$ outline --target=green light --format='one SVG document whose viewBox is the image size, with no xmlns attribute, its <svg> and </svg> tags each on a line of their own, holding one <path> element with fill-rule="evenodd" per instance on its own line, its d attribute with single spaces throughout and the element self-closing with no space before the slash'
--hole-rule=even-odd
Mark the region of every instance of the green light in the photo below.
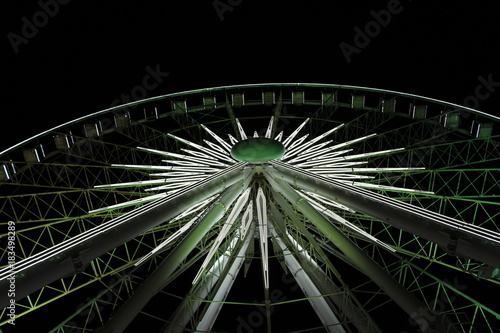
<svg viewBox="0 0 500 333">
<path fill-rule="evenodd" d="M 253 163 L 260 163 L 281 158 L 285 152 L 285 148 L 281 142 L 266 138 L 249 138 L 239 142 L 232 147 L 231 152 L 231 156 L 238 161 L 243 161 Z"/>
</svg>

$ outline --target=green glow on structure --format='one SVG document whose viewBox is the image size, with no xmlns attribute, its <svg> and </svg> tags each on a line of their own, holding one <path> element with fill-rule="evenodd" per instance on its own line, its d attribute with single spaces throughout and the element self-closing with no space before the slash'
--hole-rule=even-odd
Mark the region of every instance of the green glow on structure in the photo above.
<svg viewBox="0 0 500 333">
<path fill-rule="evenodd" d="M 235 160 L 253 163 L 260 163 L 281 158 L 285 152 L 285 146 L 279 141 L 267 138 L 249 138 L 239 142 L 232 147 L 231 151 L 231 155 Z"/>
</svg>

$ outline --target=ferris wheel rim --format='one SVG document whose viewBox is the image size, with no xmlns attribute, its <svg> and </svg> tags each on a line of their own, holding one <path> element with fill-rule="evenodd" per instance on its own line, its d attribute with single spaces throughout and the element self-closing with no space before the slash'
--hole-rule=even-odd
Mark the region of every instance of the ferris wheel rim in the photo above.
<svg viewBox="0 0 500 333">
<path fill-rule="evenodd" d="M 186 95 L 201 93 L 205 93 L 235 89 L 247 88 L 270 87 L 296 87 L 329 88 L 366 91 L 410 98 L 455 108 L 461 110 L 480 115 L 495 121 L 500 121 L 500 117 L 478 110 L 465 106 L 438 99 L 428 97 L 421 95 L 408 93 L 392 90 L 375 88 L 363 86 L 346 85 L 338 84 L 310 83 L 255 83 L 251 84 L 229 85 L 189 90 L 167 94 L 159 95 L 97 111 L 64 123 L 51 128 L 24 140 L 0 152 L 0 157 L 11 152 L 16 149 L 30 142 L 37 140 L 45 135 L 68 126 L 72 125 L 81 121 L 122 109 L 143 104 L 154 101 Z"/>
</svg>

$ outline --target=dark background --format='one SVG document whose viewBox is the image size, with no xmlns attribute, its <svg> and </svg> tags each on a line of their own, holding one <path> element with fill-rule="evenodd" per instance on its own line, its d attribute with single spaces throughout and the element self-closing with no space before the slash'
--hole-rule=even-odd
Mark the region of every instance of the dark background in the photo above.
<svg viewBox="0 0 500 333">
<path fill-rule="evenodd" d="M 107 108 L 122 94 L 130 94 L 133 88 L 141 85 L 148 66 L 170 73 L 156 88 L 148 92 L 147 97 L 174 92 L 221 85 L 274 82 L 310 82 L 368 86 L 417 94 L 462 104 L 467 96 L 475 96 L 480 76 L 500 83 L 500 60 L 498 6 L 495 1 L 454 2 L 417 1 L 401 0 L 397 14 L 391 14 L 390 22 L 378 32 L 374 29 L 369 41 L 352 54 L 349 64 L 339 45 L 344 42 L 355 47 L 356 27 L 363 30 L 375 19 L 372 13 L 387 9 L 393 1 L 260 1 L 256 0 L 160 1 L 98 1 L 60 0 L 56 14 L 46 20 L 40 14 L 42 1 L 19 1 L 3 4 L 2 17 L 1 126 L 0 151 L 24 139 L 67 121 Z M 485 96 L 477 105 L 484 112 L 499 115 L 500 87 L 493 87 L 491 92 L 482 87 L 479 92 Z M 38 31 L 21 42 L 10 42 L 14 34 L 22 38 L 26 21 L 33 23 L 38 18 Z M 217 3 L 224 8 L 217 11 L 215 7 Z"/>
<path fill-rule="evenodd" d="M 356 85 L 387 89 L 427 96 L 459 104 L 476 102 L 477 109 L 500 116 L 500 60 L 498 6 L 495 1 L 442 2 L 401 0 L 397 14 L 390 14 L 390 22 L 371 34 L 365 45 L 358 44 L 358 53 L 351 54 L 349 62 L 339 45 L 346 43 L 356 47 L 357 31 L 366 29 L 375 19 L 373 15 L 387 9 L 393 1 L 316 1 L 212 0 L 144 1 L 134 0 L 112 1 L 90 1 L 72 0 L 51 8 L 54 16 L 43 20 L 42 4 L 50 1 L 17 1 L 1 5 L 1 74 L 0 151 L 43 131 L 76 118 L 110 107 L 123 94 L 129 94 L 142 84 L 148 67 L 166 73 L 156 88 L 148 91 L 146 97 L 206 87 L 237 84 L 277 82 L 306 82 Z M 41 20 L 28 38 L 22 34 L 37 18 Z M 487 78 L 494 83 L 488 88 L 481 86 Z M 219 4 L 219 13 L 214 4 Z"/>
</svg>

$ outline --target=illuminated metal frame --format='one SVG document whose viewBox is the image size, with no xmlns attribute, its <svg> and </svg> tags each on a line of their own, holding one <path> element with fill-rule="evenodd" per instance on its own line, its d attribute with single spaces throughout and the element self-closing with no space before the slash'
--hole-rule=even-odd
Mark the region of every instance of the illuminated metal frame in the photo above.
<svg viewBox="0 0 500 333">
<path fill-rule="evenodd" d="M 415 175 L 427 175 L 434 171 L 419 166 L 401 167 L 356 167 L 367 162 L 358 160 L 402 154 L 411 154 L 420 149 L 442 145 L 444 149 L 453 148 L 453 143 L 446 147 L 443 141 L 432 140 L 425 146 L 411 146 L 402 141 L 402 147 L 398 147 L 366 153 L 350 154 L 352 149 L 337 150 L 348 146 L 362 144 L 380 136 L 373 133 L 361 136 L 357 135 L 332 146 L 331 141 L 320 142 L 328 136 L 339 131 L 350 131 L 349 124 L 338 124 L 322 134 L 309 138 L 307 134 L 295 139 L 302 130 L 312 131 L 310 120 L 306 118 L 288 137 L 284 130 L 276 135 L 274 124 L 279 120 L 280 110 L 277 106 L 278 113 L 272 116 L 264 136 L 269 139 L 273 136 L 287 147 L 287 151 L 282 160 L 293 166 L 286 165 L 282 162 L 272 162 L 273 168 L 266 167 L 266 174 L 273 175 L 275 187 L 280 178 L 294 186 L 303 187 L 296 194 L 311 202 L 310 208 L 317 213 L 321 212 L 355 234 L 363 239 L 368 239 L 371 245 L 392 253 L 408 253 L 408 250 L 395 244 L 388 244 L 379 240 L 378 236 L 367 233 L 358 225 L 350 223 L 349 219 L 359 212 L 377 217 L 390 225 L 396 226 L 402 230 L 408 230 L 421 237 L 429 239 L 440 245 L 453 255 L 463 259 L 472 268 L 475 264 L 472 258 L 476 259 L 478 269 L 469 271 L 480 278 L 485 271 L 481 263 L 494 267 L 489 280 L 495 277 L 494 269 L 499 266 L 498 259 L 498 232 L 488 228 L 459 221 L 448 217 L 443 218 L 423 207 L 412 207 L 400 200 L 415 199 L 418 205 L 418 197 L 432 198 L 437 196 L 435 191 L 414 189 L 402 186 L 389 186 L 372 181 L 384 174 L 400 172 L 410 179 Z M 144 205 L 131 215 L 141 211 L 145 213 L 158 206 L 158 202 L 167 202 L 171 198 L 184 195 L 189 196 L 184 188 L 200 186 L 208 175 L 213 175 L 215 180 L 223 169 L 230 168 L 235 162 L 229 155 L 231 146 L 247 137 L 239 119 L 232 117 L 236 137 L 229 135 L 227 141 L 203 124 L 198 127 L 218 143 L 213 143 L 205 139 L 198 144 L 171 133 L 164 135 L 155 132 L 156 138 L 172 139 L 193 149 L 179 148 L 182 154 L 170 152 L 160 145 L 157 149 L 137 147 L 130 151 L 138 156 L 142 153 L 170 157 L 160 162 L 173 165 L 109 163 L 112 169 L 100 168 L 110 171 L 123 168 L 125 172 L 161 170 L 161 173 L 148 174 L 157 179 L 95 184 L 94 189 L 103 193 L 125 193 L 124 189 L 132 187 L 154 186 L 147 189 L 151 194 L 137 198 L 133 196 L 112 205 L 96 207 L 88 210 L 89 214 L 106 214 L 108 222 L 64 242 L 60 246 L 37 253 L 19 262 L 19 268 L 25 276 L 19 276 L 20 291 L 28 294 L 48 284 L 55 279 L 81 271 L 99 255 L 136 236 L 155 226 L 162 228 L 159 224 L 148 225 L 139 231 L 129 227 L 123 227 L 124 235 L 116 238 L 116 243 L 102 244 L 98 252 L 76 251 L 71 246 L 93 241 L 88 235 L 104 233 L 128 221 L 129 215 L 118 216 L 112 219 L 114 212 L 127 207 Z M 433 103 L 447 108 L 447 114 L 459 111 L 470 112 L 476 116 L 474 122 L 484 125 L 470 128 L 471 138 L 463 145 L 489 144 L 493 147 L 496 136 L 490 137 L 479 130 L 483 128 L 490 128 L 488 122 L 498 122 L 498 118 L 473 110 L 436 100 L 413 95 L 369 88 L 331 85 L 305 84 L 267 84 L 214 88 L 162 96 L 102 111 L 55 128 L 23 142 L 1 153 L 4 182 L 23 182 L 25 171 L 14 166 L 19 162 L 13 162 L 9 155 L 15 155 L 16 150 L 27 145 L 36 140 L 41 140 L 49 134 L 60 133 L 65 128 L 113 112 L 120 111 L 122 107 L 159 102 L 163 99 L 174 99 L 179 97 L 209 92 L 214 93 L 223 92 L 229 96 L 232 91 L 238 92 L 238 98 L 223 99 L 217 98 L 228 111 L 230 115 L 234 112 L 231 101 L 242 100 L 241 106 L 252 106 L 252 101 L 244 98 L 241 91 L 246 89 L 265 88 L 292 89 L 292 96 L 296 88 L 310 88 L 343 91 L 354 91 L 358 94 L 373 93 L 384 95 L 384 101 L 392 101 L 385 96 L 412 98 L 422 103 Z M 232 185 L 224 178 L 224 187 L 213 185 L 213 191 L 197 198 L 184 206 L 176 207 L 177 211 L 168 213 L 177 216 L 184 209 L 191 213 L 171 222 L 172 226 L 189 218 L 191 222 L 178 229 L 179 233 L 171 232 L 165 240 L 142 257 L 129 263 L 139 267 L 173 245 L 173 241 L 203 220 L 206 205 L 211 201 L 202 201 L 212 198 L 224 188 Z M 262 209 L 267 204 L 261 188 L 256 195 L 256 206 L 251 200 L 244 211 L 244 202 L 231 209 L 231 222 L 224 226 L 218 235 L 234 235 L 233 239 L 244 240 L 251 227 L 252 213 L 256 209 L 258 222 L 256 226 L 262 239 L 263 235 L 269 234 L 266 210 Z M 426 221 L 427 225 L 439 231 L 445 230 L 444 235 L 427 228 L 413 229 L 403 222 L 398 223 L 395 215 L 374 215 L 374 210 L 368 211 L 350 201 L 339 200 L 339 192 L 331 192 L 332 184 L 346 193 L 355 194 L 382 205 L 373 209 L 383 207 L 398 207 L 401 211 L 400 216 L 417 216 Z M 210 260 L 223 240 L 222 236 L 215 239 L 202 253 L 209 253 L 206 260 L 195 279 L 195 284 L 203 280 L 215 266 L 209 266 Z M 367 114 L 378 113 L 375 118 L 380 116 L 389 117 L 390 108 L 385 103 L 372 107 L 363 96 L 363 102 L 361 107 Z M 498 205 L 498 198 L 487 188 L 483 186 L 481 199 L 468 199 L 478 205 Z M 47 271 L 47 267 L 59 266 L 61 270 L 53 271 L 35 283 L 30 277 L 42 264 L 40 272 Z M 399 200 L 385 198 L 361 188 L 376 190 L 386 193 L 397 192 L 404 193 Z M 474 169 L 485 182 L 498 170 L 494 168 Z M 267 242 L 261 242 L 261 248 L 264 272 L 268 272 L 266 263 L 268 254 Z M 487 154 L 485 146 L 483 155 L 478 158 L 480 162 L 489 162 L 498 160 L 498 155 Z M 338 101 L 335 94 L 331 94 L 332 102 L 331 107 L 347 107 L 351 103 Z M 443 178 L 446 188 L 454 186 L 443 177 L 454 169 L 445 168 L 436 175 Z M 106 146 L 93 138 L 80 138 L 85 142 L 91 142 L 97 146 Z M 233 224 L 241 212 L 243 223 L 235 229 Z M 452 127 L 449 122 L 444 122 L 445 132 L 461 129 Z M 325 109 L 320 106 L 327 104 L 322 93 L 318 116 Z M 344 212 L 343 217 L 331 211 L 332 205 Z M 425 127 L 425 119 L 420 119 L 413 128 Z M 162 223 L 171 215 L 163 215 L 156 219 L 156 223 Z M 455 171 L 461 175 L 468 176 L 466 167 Z M 281 92 L 275 104 L 282 107 L 283 99 Z M 39 164 L 43 172 L 44 160 L 26 162 Z M 102 156 L 93 155 L 86 158 L 91 161 L 100 159 Z M 68 194 L 62 192 L 50 194 L 61 198 Z M 264 273 L 264 287 L 268 289 L 268 278 Z M 75 138 L 72 134 L 70 140 L 66 137 L 69 146 L 74 142 Z M 25 279 L 29 286 L 23 291 L 22 285 Z M 123 149 L 118 146 L 107 145 L 109 149 Z M 186 106 L 184 112 L 189 118 L 189 108 L 185 102 Z M 5 197 L 5 203 L 10 204 L 12 198 Z M 192 135 L 200 135 L 191 126 Z M 305 99 L 300 104 L 314 104 Z M 241 260 L 233 263 L 237 268 L 241 264 Z M 35 169 L 34 164 L 28 164 L 27 168 Z M 81 165 L 82 172 L 87 172 L 86 167 Z M 40 145 L 46 159 L 45 151 L 44 146 Z M 163 116 L 156 111 L 157 119 Z M 168 193 L 152 193 L 164 190 Z M 199 209 L 187 209 L 192 205 Z M 414 251 L 414 256 L 418 258 L 418 251 Z M 482 305 L 478 305 L 478 309 L 486 309 Z M 410 315 L 415 308 L 407 310 Z M 299 93 L 304 99 L 304 90 Z M 498 152 L 498 148 L 493 148 L 493 153 Z M 324 190 L 317 186 L 323 184 Z M 284 182 L 279 188 L 283 190 Z M 426 107 L 426 118 L 429 112 Z M 236 229 L 241 231 L 235 235 Z M 462 160 L 467 161 L 468 155 Z M 247 202 L 248 198 L 240 200 Z M 379 235 L 385 233 L 379 230 Z M 56 258 L 49 261 L 49 257 Z"/>
</svg>

